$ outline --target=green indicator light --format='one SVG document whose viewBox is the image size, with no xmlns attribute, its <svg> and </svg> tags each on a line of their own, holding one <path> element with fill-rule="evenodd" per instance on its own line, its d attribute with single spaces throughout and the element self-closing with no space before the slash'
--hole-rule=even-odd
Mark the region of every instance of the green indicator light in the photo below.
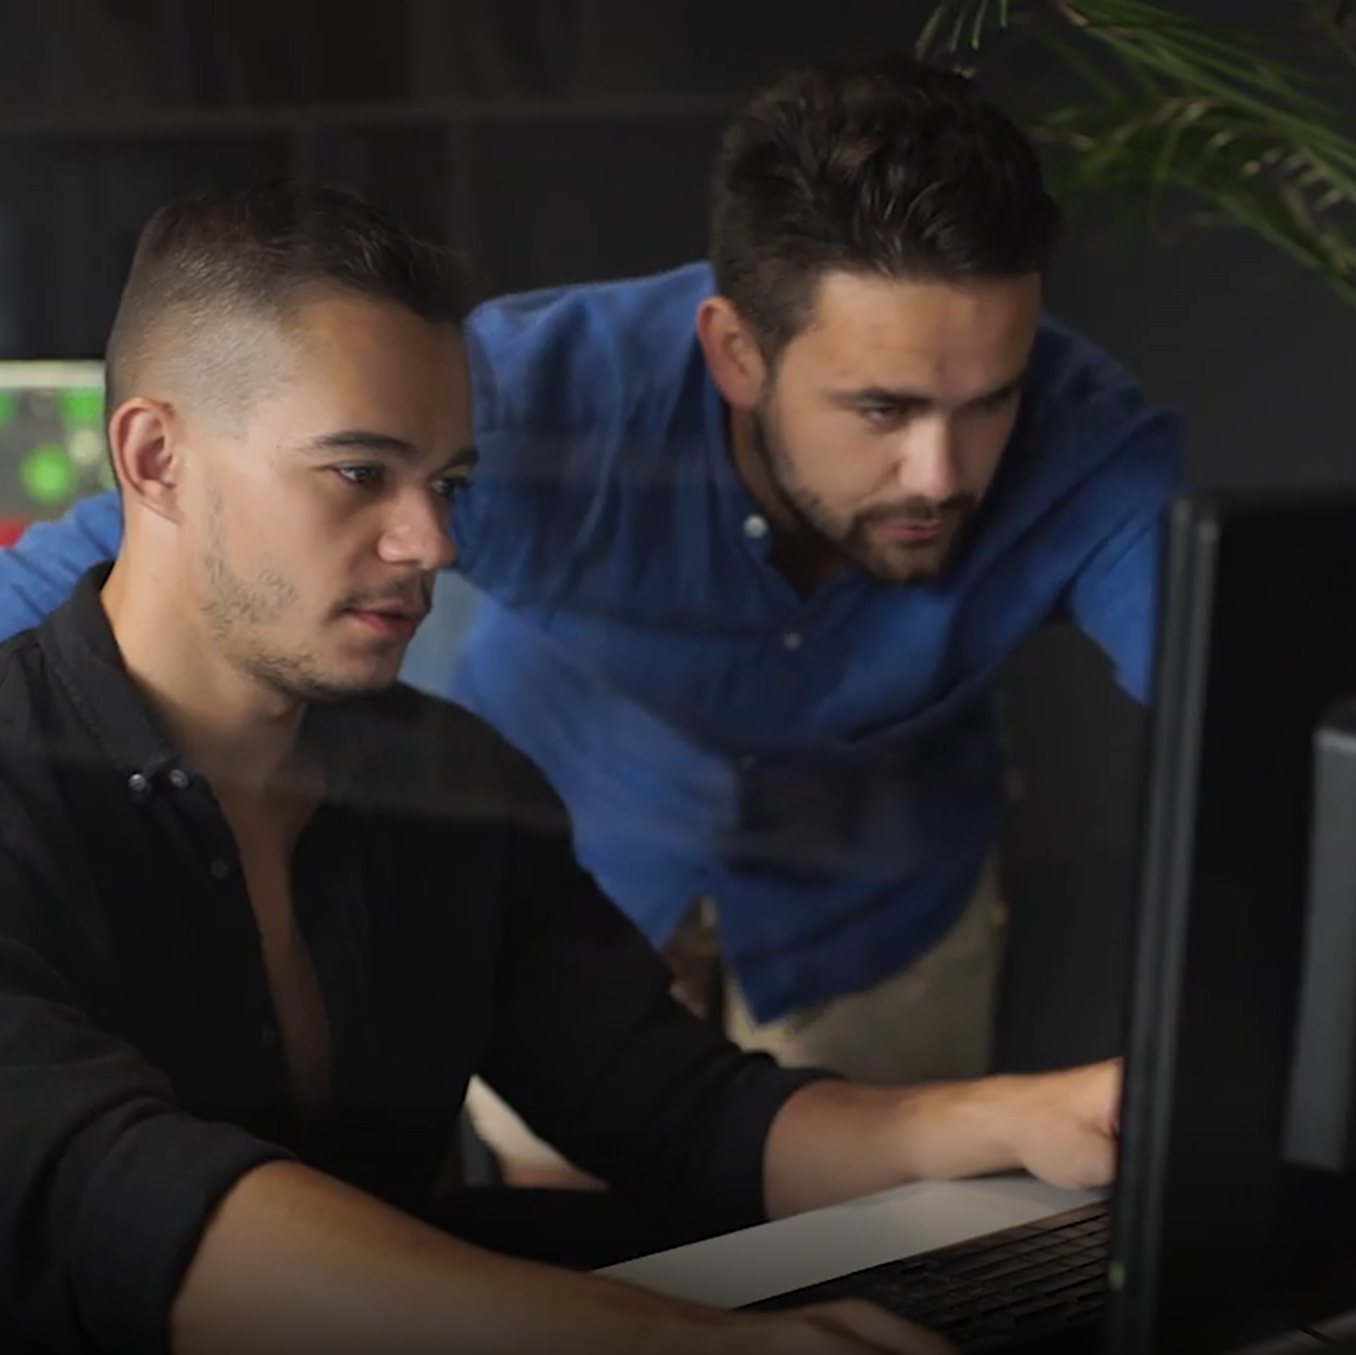
<svg viewBox="0 0 1356 1355">
<path fill-rule="evenodd" d="M 13 393 L 8 391 L 0 391 L 0 428 L 11 422 L 17 414 L 18 404 L 17 396 Z"/>
<path fill-rule="evenodd" d="M 1120 1262 L 1112 1262 L 1108 1269 L 1108 1286 L 1114 1292 L 1120 1292 L 1124 1290 L 1126 1278 L 1126 1274 L 1124 1264 Z"/>
<path fill-rule="evenodd" d="M 74 495 L 77 485 L 77 474 L 63 446 L 49 445 L 35 448 L 21 464 L 20 477 L 26 491 L 33 501 L 44 505 L 62 503 Z"/>
<path fill-rule="evenodd" d="M 58 392 L 57 401 L 62 419 L 68 425 L 100 425 L 103 418 L 104 395 L 102 390 L 96 387 L 67 389 Z"/>
</svg>

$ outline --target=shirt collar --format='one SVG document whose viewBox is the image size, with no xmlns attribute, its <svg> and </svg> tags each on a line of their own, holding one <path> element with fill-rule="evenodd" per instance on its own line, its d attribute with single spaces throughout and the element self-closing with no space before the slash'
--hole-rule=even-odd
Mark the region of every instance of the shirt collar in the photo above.
<svg viewBox="0 0 1356 1355">
<path fill-rule="evenodd" d="M 163 723 L 128 673 L 100 595 L 113 566 L 106 561 L 90 569 L 77 584 L 72 596 L 41 625 L 38 636 L 52 658 L 51 671 L 110 760 L 127 776 L 129 789 L 137 796 L 148 796 L 164 781 L 182 788 L 190 774 Z M 380 744 L 384 728 L 381 719 L 352 721 L 354 707 L 373 707 L 374 716 L 384 704 L 380 695 L 372 699 L 316 704 L 308 707 L 300 735 L 319 750 L 324 767 L 328 799 L 347 792 L 364 762 Z"/>
<path fill-rule="evenodd" d="M 767 518 L 738 473 L 733 452 L 729 409 L 709 373 L 704 377 L 706 446 L 708 451 L 708 468 L 717 493 L 722 523 L 727 531 L 736 536 L 761 560 L 766 560 L 771 544 L 771 530 Z"/>
<path fill-rule="evenodd" d="M 113 762 L 129 774 L 134 789 L 144 785 L 145 789 L 178 766 L 179 756 L 162 724 L 128 674 L 101 599 L 101 591 L 111 571 L 112 562 L 104 562 L 90 569 L 79 581 L 71 597 L 44 622 L 39 631 L 40 641 L 54 660 L 50 668 L 88 728 Z"/>
</svg>

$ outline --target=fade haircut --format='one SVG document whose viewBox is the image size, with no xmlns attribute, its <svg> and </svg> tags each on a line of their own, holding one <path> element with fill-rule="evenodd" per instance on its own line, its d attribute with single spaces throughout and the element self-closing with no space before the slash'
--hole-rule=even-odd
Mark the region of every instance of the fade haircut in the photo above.
<svg viewBox="0 0 1356 1355">
<path fill-rule="evenodd" d="M 722 136 L 713 182 L 711 256 L 717 285 L 751 327 L 769 364 L 809 322 L 818 285 L 825 273 L 837 271 L 907 280 L 956 282 L 1017 277 L 1047 269 L 1061 229 L 1061 211 L 1045 187 L 1038 156 L 1031 142 L 1006 115 L 982 98 L 969 77 L 925 64 L 904 52 L 862 63 L 793 69 L 758 91 L 734 115 Z"/>
<path fill-rule="evenodd" d="M 329 290 L 392 302 L 433 323 L 461 324 L 469 304 L 462 269 L 450 251 L 414 236 L 380 208 L 351 189 L 282 178 L 246 188 L 195 190 L 157 210 L 141 232 L 106 350 L 107 406 L 109 413 L 147 381 L 170 375 L 225 403 L 250 398 L 240 379 L 266 380 L 256 345 L 240 321 L 287 326 L 310 296 Z"/>
</svg>

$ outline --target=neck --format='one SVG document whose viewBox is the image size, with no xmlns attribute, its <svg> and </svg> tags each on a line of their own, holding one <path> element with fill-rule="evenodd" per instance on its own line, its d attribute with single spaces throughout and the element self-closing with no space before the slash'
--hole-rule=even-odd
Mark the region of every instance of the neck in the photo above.
<svg viewBox="0 0 1356 1355">
<path fill-rule="evenodd" d="M 746 410 L 730 409 L 729 420 L 731 453 L 737 474 L 775 533 L 781 536 L 795 535 L 800 524 L 796 513 L 774 481 L 766 457 L 760 449 L 752 413 Z"/>
<path fill-rule="evenodd" d="M 295 769 L 297 737 L 306 704 L 278 693 L 231 667 L 216 652 L 199 606 L 185 596 L 172 571 L 130 567 L 125 548 L 103 588 L 101 599 L 127 671 L 156 712 L 187 762 L 219 791 L 228 788 L 263 796 L 287 783 Z"/>
<path fill-rule="evenodd" d="M 833 579 L 843 568 L 842 558 L 809 526 L 802 514 L 775 481 L 765 451 L 760 447 L 752 413 L 746 410 L 730 409 L 730 439 L 732 459 L 740 479 L 768 522 L 772 535 L 771 561 L 799 592 L 807 594 Z"/>
</svg>

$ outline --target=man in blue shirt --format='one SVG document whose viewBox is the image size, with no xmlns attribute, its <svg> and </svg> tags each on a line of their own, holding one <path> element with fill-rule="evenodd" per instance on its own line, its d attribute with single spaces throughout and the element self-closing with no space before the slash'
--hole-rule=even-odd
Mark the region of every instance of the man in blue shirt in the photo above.
<svg viewBox="0 0 1356 1355">
<path fill-rule="evenodd" d="M 728 972 L 728 1026 L 742 1042 L 873 1081 L 953 1077 L 983 1071 L 1000 943 L 991 859 L 1003 805 L 1003 760 L 992 708 L 993 687 L 1010 654 L 1040 627 L 1071 619 L 1110 654 L 1123 687 L 1143 699 L 1151 666 L 1158 518 L 1181 472 L 1177 427 L 1108 356 L 1042 314 L 1042 280 L 1060 225 L 1031 144 L 963 78 L 896 57 L 859 66 L 790 72 L 753 96 L 726 129 L 716 173 L 710 261 L 647 278 L 508 296 L 483 306 L 468 323 L 480 471 L 453 515 L 459 568 L 480 596 L 450 693 L 485 717 L 541 767 L 570 808 L 579 857 L 656 944 L 687 954 L 714 922 Z M 26 627 L 64 598 L 88 564 L 117 551 L 119 505 L 108 495 L 32 531 L 0 559 L 0 633 Z M 539 1148 L 484 1100 L 479 1118 L 502 1153 L 527 1164 Z"/>
</svg>

